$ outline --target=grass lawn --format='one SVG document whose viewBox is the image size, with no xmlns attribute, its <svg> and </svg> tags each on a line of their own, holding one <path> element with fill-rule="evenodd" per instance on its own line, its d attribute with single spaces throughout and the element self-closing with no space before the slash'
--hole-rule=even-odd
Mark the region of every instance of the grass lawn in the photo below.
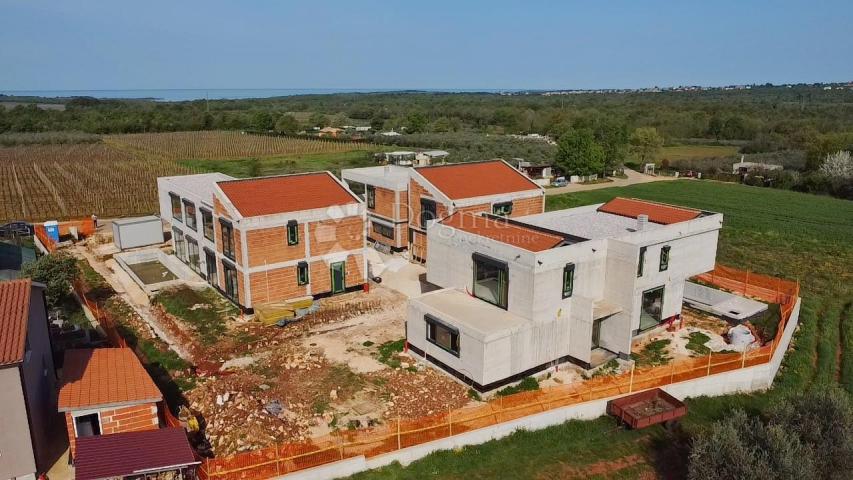
<svg viewBox="0 0 853 480">
<path fill-rule="evenodd" d="M 661 148 L 654 160 L 658 163 L 665 159 L 672 161 L 686 160 L 700 158 L 727 157 L 735 156 L 738 152 L 738 147 L 732 146 L 706 145 L 680 145 L 676 146 L 668 146 Z"/>
<path fill-rule="evenodd" d="M 759 394 L 696 398 L 688 401 L 689 413 L 683 422 L 683 434 L 667 434 L 660 426 L 640 431 L 616 430 L 614 420 L 606 418 L 585 422 L 575 421 L 536 432 L 520 432 L 503 439 L 450 452 L 437 452 L 404 468 L 397 464 L 351 477 L 358 480 L 439 478 L 464 480 L 503 478 L 535 479 L 578 478 L 635 478 L 651 471 L 665 478 L 682 478 L 685 473 L 688 451 L 686 437 L 739 407 L 751 412 L 762 412 L 768 404 L 790 394 L 821 384 L 839 384 L 853 394 L 853 322 L 850 317 L 853 287 L 853 202 L 787 191 L 722 183 L 684 180 L 619 187 L 548 197 L 547 210 L 604 202 L 616 196 L 636 197 L 689 206 L 723 213 L 725 218 L 718 251 L 718 262 L 754 271 L 800 280 L 803 300 L 799 329 L 772 390 Z"/>
<path fill-rule="evenodd" d="M 184 165 L 199 170 L 224 173 L 236 177 L 249 177 L 320 171 L 327 170 L 339 175 L 341 169 L 371 166 L 376 165 L 373 159 L 373 152 L 361 150 L 345 152 L 278 156 L 258 158 L 248 158 L 236 160 L 210 160 L 200 159 L 179 161 Z"/>
</svg>

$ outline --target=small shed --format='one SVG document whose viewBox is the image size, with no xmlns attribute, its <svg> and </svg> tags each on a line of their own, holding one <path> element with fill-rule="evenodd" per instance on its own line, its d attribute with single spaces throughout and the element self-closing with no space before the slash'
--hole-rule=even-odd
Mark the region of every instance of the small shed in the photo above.
<svg viewBox="0 0 853 480">
<path fill-rule="evenodd" d="M 181 480 L 196 478 L 195 470 L 200 463 L 195 456 L 183 428 L 165 428 L 163 429 L 86 437 L 78 440 L 78 452 L 75 462 L 75 479 L 80 480 L 115 480 L 119 479 L 150 480 L 168 479 Z"/>
<path fill-rule="evenodd" d="M 160 218 L 154 215 L 150 216 L 118 219 L 112 222 L 112 226 L 114 243 L 118 249 L 123 250 L 162 243 L 164 242 L 163 226 Z"/>
</svg>

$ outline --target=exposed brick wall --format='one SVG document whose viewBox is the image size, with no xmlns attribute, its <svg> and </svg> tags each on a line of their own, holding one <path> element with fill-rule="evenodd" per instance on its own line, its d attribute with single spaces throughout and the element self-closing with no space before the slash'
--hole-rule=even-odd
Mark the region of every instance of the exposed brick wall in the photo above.
<svg viewBox="0 0 853 480">
<path fill-rule="evenodd" d="M 395 191 L 379 187 L 374 187 L 375 193 L 375 208 L 368 208 L 368 211 L 387 218 L 397 219 L 394 213 L 396 200 Z"/>
<path fill-rule="evenodd" d="M 151 403 L 111 409 L 100 410 L 101 434 L 106 435 L 118 433 L 158 429 L 160 427 L 158 413 L 156 404 Z M 66 412 L 65 417 L 70 447 L 71 456 L 75 456 L 76 448 L 76 440 L 73 416 L 71 412 Z"/>
<path fill-rule="evenodd" d="M 405 223 L 394 224 L 393 233 L 394 238 L 388 238 L 376 231 L 375 231 L 373 222 L 368 219 L 368 237 L 377 242 L 397 248 L 407 248 L 408 244 L 407 233 L 408 229 L 408 225 Z"/>
<path fill-rule="evenodd" d="M 347 287 L 353 287 L 366 283 L 366 273 L 363 268 L 363 255 L 358 254 L 348 256 L 346 267 L 346 277 L 345 281 Z"/>
<path fill-rule="evenodd" d="M 409 195 L 410 209 L 409 224 L 416 228 L 420 228 L 420 218 L 421 210 L 420 203 L 421 197 L 425 197 L 432 198 L 429 192 L 419 183 L 415 180 L 411 178 L 409 186 Z M 441 202 L 433 198 L 436 202 L 436 212 L 438 220 L 448 215 L 448 206 Z"/>
<path fill-rule="evenodd" d="M 272 269 L 262 272 L 258 272 L 250 274 L 250 289 L 252 293 L 253 304 L 257 304 L 287 300 L 308 295 L 308 285 L 298 285 L 297 276 L 297 266 L 294 266 Z M 313 277 L 311 277 L 309 271 L 309 281 L 314 281 Z"/>
<path fill-rule="evenodd" d="M 228 219 L 231 219 L 222 203 L 219 198 L 214 195 L 213 202 L 214 209 L 214 213 L 219 216 L 224 217 Z"/>
<path fill-rule="evenodd" d="M 309 225 L 310 243 L 310 249 L 312 257 L 345 250 L 354 250 L 364 247 L 364 220 L 360 217 L 347 217 L 339 220 L 326 220 L 318 222 L 313 222 Z"/>
<path fill-rule="evenodd" d="M 539 214 L 544 212 L 544 195 L 537 195 L 539 196 L 529 198 L 517 199 L 513 201 L 513 210 L 510 217 L 516 217 L 535 214 Z"/>
<path fill-rule="evenodd" d="M 330 265 L 323 261 L 318 260 L 310 263 L 310 269 L 312 292 L 315 295 L 327 293 L 331 292 L 331 278 Z M 346 260 L 345 275 L 345 283 L 347 288 L 358 286 L 366 282 L 366 273 L 363 268 L 363 254 L 354 254 L 348 256 Z"/>
<path fill-rule="evenodd" d="M 234 255 L 235 259 L 234 262 L 238 265 L 243 265 L 243 260 L 242 253 L 243 249 L 242 238 L 240 230 L 233 228 Z"/>
<path fill-rule="evenodd" d="M 409 218 L 409 214 L 408 193 L 407 191 L 400 191 L 399 194 L 399 216 L 398 220 L 406 220 Z"/>
<path fill-rule="evenodd" d="M 491 203 L 486 203 L 480 204 L 456 208 L 454 213 L 471 214 L 477 214 L 483 212 L 492 213 L 492 207 Z"/>
<path fill-rule="evenodd" d="M 306 258 L 305 224 L 298 224 L 299 242 L 295 245 L 287 245 L 287 226 L 282 226 L 251 230 L 247 230 L 246 237 L 249 267 L 254 267 Z"/>
</svg>

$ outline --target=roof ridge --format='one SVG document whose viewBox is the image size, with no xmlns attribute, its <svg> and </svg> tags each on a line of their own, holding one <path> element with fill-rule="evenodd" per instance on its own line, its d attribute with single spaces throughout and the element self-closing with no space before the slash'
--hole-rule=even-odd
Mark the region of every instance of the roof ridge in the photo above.
<svg viewBox="0 0 853 480">
<path fill-rule="evenodd" d="M 214 182 L 218 184 L 225 183 L 235 183 L 247 181 L 253 181 L 286 177 L 306 176 L 315 175 L 326 175 L 333 176 L 332 172 L 325 170 L 320 171 L 304 172 L 298 172 L 286 174 L 280 174 L 264 176 L 239 178 L 233 178 L 230 180 L 223 180 Z"/>
</svg>

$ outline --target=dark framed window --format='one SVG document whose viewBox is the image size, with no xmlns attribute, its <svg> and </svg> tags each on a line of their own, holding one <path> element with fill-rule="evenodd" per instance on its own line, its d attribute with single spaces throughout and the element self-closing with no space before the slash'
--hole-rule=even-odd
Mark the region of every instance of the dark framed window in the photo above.
<svg viewBox="0 0 853 480">
<path fill-rule="evenodd" d="M 208 282 L 214 285 L 218 285 L 219 280 L 217 270 L 217 263 L 215 253 L 207 248 L 203 248 L 204 252 L 206 269 L 206 273 Z"/>
<path fill-rule="evenodd" d="M 287 229 L 287 245 L 297 245 L 299 242 L 299 234 L 298 223 L 294 220 L 288 221 L 286 229 Z"/>
<path fill-rule="evenodd" d="M 200 208 L 202 220 L 202 224 L 203 234 L 205 238 L 212 242 L 215 242 L 215 237 L 213 221 L 213 215 L 211 211 L 203 208 Z"/>
<path fill-rule="evenodd" d="M 394 239 L 394 231 L 393 227 L 382 224 L 376 222 L 372 222 L 373 230 L 377 234 L 389 239 Z"/>
<path fill-rule="evenodd" d="M 309 266 L 307 262 L 302 261 L 297 264 L 297 284 L 301 286 L 309 283 L 310 279 L 309 274 Z"/>
<path fill-rule="evenodd" d="M 366 185 L 366 197 L 367 207 L 371 209 L 375 209 L 375 187 L 371 185 Z"/>
<path fill-rule="evenodd" d="M 563 272 L 562 298 L 564 299 L 572 296 L 573 290 L 575 267 L 575 265 L 570 263 L 565 266 Z"/>
<path fill-rule="evenodd" d="M 671 247 L 667 245 L 661 248 L 660 256 L 659 271 L 667 271 L 670 257 L 670 251 Z"/>
<path fill-rule="evenodd" d="M 187 258 L 187 248 L 185 236 L 183 232 L 180 229 L 173 227 L 173 239 L 174 243 L 175 255 L 182 261 L 186 262 Z"/>
<path fill-rule="evenodd" d="M 458 329 L 447 324 L 430 315 L 425 315 L 424 317 L 426 324 L 426 337 L 429 342 L 450 353 L 458 357 L 460 354 L 460 341 Z"/>
<path fill-rule="evenodd" d="M 197 230 L 197 223 L 196 210 L 195 206 L 193 202 L 187 200 L 183 200 L 185 219 L 185 223 L 187 227 L 193 230 Z"/>
<path fill-rule="evenodd" d="M 239 298 L 238 291 L 238 273 L 235 266 L 229 262 L 223 261 L 222 264 L 225 282 L 224 289 L 225 296 L 237 303 Z"/>
<path fill-rule="evenodd" d="M 171 204 L 171 212 L 173 220 L 176 220 L 183 223 L 183 213 L 180 196 L 173 193 L 169 193 Z"/>
<path fill-rule="evenodd" d="M 647 247 L 643 246 L 644 247 L 640 247 L 639 254 L 637 272 L 637 277 L 642 277 L 643 275 L 644 266 L 645 258 Z"/>
<path fill-rule="evenodd" d="M 419 222 L 421 229 L 426 229 L 428 221 L 435 220 L 437 217 L 437 213 L 436 202 L 432 200 L 421 198 L 420 203 L 421 209 Z"/>
<path fill-rule="evenodd" d="M 220 219 L 222 250 L 223 255 L 233 260 L 234 260 L 234 248 L 233 227 L 231 223 L 224 220 Z"/>
<path fill-rule="evenodd" d="M 508 299 L 508 267 L 506 263 L 475 253 L 473 256 L 473 292 L 474 296 L 503 309 L 507 309 Z"/>
<path fill-rule="evenodd" d="M 493 214 L 501 216 L 507 216 L 511 215 L 513 207 L 513 202 L 503 202 L 501 203 L 497 203 L 493 204 Z"/>
<path fill-rule="evenodd" d="M 187 247 L 187 263 L 195 272 L 200 273 L 200 254 L 199 247 L 197 241 L 193 238 L 188 236 L 186 237 Z"/>
</svg>

